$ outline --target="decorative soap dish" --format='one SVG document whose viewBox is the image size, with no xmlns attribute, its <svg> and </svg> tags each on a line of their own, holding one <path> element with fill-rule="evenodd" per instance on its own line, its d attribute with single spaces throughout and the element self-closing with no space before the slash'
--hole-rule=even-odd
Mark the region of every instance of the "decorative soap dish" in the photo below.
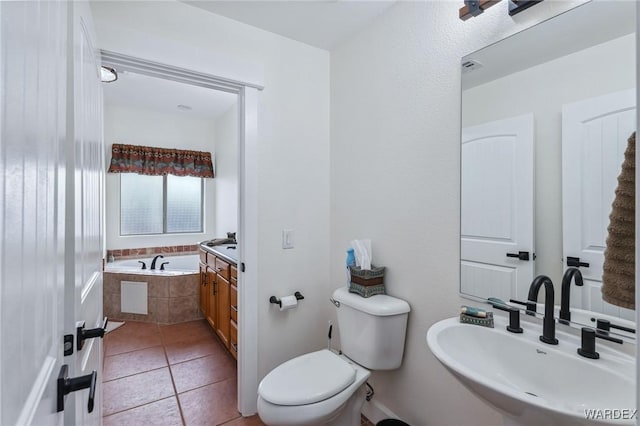
<svg viewBox="0 0 640 426">
<path fill-rule="evenodd" d="M 468 315 L 464 313 L 460 313 L 460 322 L 465 323 L 493 328 L 494 324 L 493 312 L 486 312 L 486 317 L 480 317 Z"/>
</svg>

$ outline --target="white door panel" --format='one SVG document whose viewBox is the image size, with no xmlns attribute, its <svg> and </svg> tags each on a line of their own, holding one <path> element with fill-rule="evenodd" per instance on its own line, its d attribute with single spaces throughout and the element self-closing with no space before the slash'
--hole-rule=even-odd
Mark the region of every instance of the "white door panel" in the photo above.
<svg viewBox="0 0 640 426">
<path fill-rule="evenodd" d="M 77 323 L 84 323 L 86 329 L 101 328 L 103 324 L 102 290 L 103 220 L 104 154 L 102 134 L 102 90 L 99 73 L 100 60 L 92 42 L 95 38 L 90 11 L 87 2 L 73 2 L 71 18 L 73 34 L 73 52 L 69 56 L 69 68 L 73 74 L 73 91 L 69 97 L 72 102 L 73 120 L 69 127 L 73 129 L 73 155 L 68 158 L 68 169 L 75 171 L 67 178 L 67 192 L 74 195 L 69 208 L 73 210 L 73 228 L 69 227 L 67 237 L 67 277 L 70 285 L 67 292 L 67 303 L 73 307 L 66 319 L 66 326 L 74 331 Z M 82 349 L 77 349 L 74 355 L 68 359 L 72 376 L 84 376 L 96 371 L 98 375 L 92 413 L 87 412 L 89 390 L 80 391 L 69 396 L 65 414 L 65 422 L 85 425 L 100 424 L 102 413 L 101 371 L 102 359 L 102 339 L 86 339 Z"/>
<path fill-rule="evenodd" d="M 61 155 L 66 139 L 65 105 L 66 3 L 53 2 L 0 2 L 0 176 L 0 283 L 0 425 L 52 425 L 61 424 L 63 417 L 56 409 L 56 379 L 62 363 L 64 292 L 63 246 L 65 211 L 60 199 L 64 197 L 64 159 Z"/>
<path fill-rule="evenodd" d="M 101 339 L 89 341 L 83 350 L 67 357 L 63 356 L 63 335 L 75 333 L 76 319 L 86 319 L 89 329 L 101 325 L 102 303 L 102 207 L 103 167 L 101 94 L 96 57 L 89 39 L 80 33 L 79 16 L 86 17 L 87 4 L 51 1 L 47 2 L 0 2 L 0 75 L 2 92 L 0 98 L 0 128 L 2 148 L 0 152 L 0 260 L 1 264 L 0 339 L 0 424 L 40 425 L 73 424 L 99 424 L 101 420 L 101 395 L 98 387 L 92 416 L 86 414 L 88 389 L 65 396 L 65 414 L 58 411 L 57 377 L 64 363 L 69 366 L 68 377 L 74 377 L 93 370 L 101 371 Z"/>
<path fill-rule="evenodd" d="M 635 109 L 635 89 L 631 89 L 564 105 L 562 115 L 563 135 L 562 140 L 563 166 L 563 255 L 566 269 L 567 265 L 567 257 L 576 257 L 590 266 L 580 268 L 584 278 L 589 282 L 589 290 L 580 293 L 583 297 L 572 300 L 572 306 L 619 316 L 627 314 L 618 308 L 603 302 L 600 294 L 603 260 L 611 208 L 628 138 L 636 128 Z"/>
<path fill-rule="evenodd" d="M 465 128 L 462 131 L 461 222 L 461 292 L 485 297 L 494 296 L 506 299 L 513 298 L 526 298 L 529 286 L 533 278 L 534 265 L 533 258 L 534 243 L 533 204 L 534 191 L 533 166 L 533 116 L 530 114 Z M 530 261 L 526 261 L 511 257 L 507 257 L 507 253 L 517 253 L 521 251 L 528 252 Z"/>
</svg>

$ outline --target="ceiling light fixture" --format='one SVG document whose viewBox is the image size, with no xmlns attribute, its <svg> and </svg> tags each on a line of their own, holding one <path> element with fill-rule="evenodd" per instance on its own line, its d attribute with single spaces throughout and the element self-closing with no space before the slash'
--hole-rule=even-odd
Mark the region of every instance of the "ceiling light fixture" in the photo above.
<svg viewBox="0 0 640 426">
<path fill-rule="evenodd" d="M 492 6 L 500 2 L 502 0 L 464 0 L 464 7 L 459 9 L 459 18 L 462 20 L 466 20 L 472 17 L 476 17 Z M 508 6 L 508 12 L 510 16 L 512 16 L 525 10 L 534 5 L 537 4 L 544 0 L 507 0 Z"/>
<path fill-rule="evenodd" d="M 118 79 L 118 75 L 115 69 L 110 67 L 102 66 L 101 66 L 100 70 L 101 80 L 102 82 L 109 83 L 116 81 Z"/>
</svg>

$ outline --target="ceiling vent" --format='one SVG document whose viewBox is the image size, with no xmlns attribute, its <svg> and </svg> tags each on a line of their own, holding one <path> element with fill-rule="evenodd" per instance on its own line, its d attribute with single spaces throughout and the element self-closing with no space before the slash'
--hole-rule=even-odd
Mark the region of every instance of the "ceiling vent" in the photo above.
<svg viewBox="0 0 640 426">
<path fill-rule="evenodd" d="M 468 60 L 466 60 L 461 64 L 462 68 L 462 73 L 466 73 L 474 71 L 483 67 L 483 65 L 479 62 L 472 59 Z"/>
</svg>

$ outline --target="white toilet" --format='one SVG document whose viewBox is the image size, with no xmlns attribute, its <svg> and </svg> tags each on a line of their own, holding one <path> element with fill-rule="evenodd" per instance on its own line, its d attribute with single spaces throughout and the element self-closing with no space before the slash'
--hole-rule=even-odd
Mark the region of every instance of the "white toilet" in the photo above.
<svg viewBox="0 0 640 426">
<path fill-rule="evenodd" d="M 332 294 L 336 304 L 342 356 L 326 349 L 300 356 L 281 364 L 264 377 L 258 388 L 258 413 L 264 423 L 271 426 L 333 425 L 338 426 L 360 426 L 360 413 L 366 397 L 365 384 L 372 370 L 389 370 L 398 368 L 402 364 L 409 306 L 406 301 L 386 295 L 378 295 L 366 298 L 348 292 L 347 288 L 339 288 Z"/>
</svg>

